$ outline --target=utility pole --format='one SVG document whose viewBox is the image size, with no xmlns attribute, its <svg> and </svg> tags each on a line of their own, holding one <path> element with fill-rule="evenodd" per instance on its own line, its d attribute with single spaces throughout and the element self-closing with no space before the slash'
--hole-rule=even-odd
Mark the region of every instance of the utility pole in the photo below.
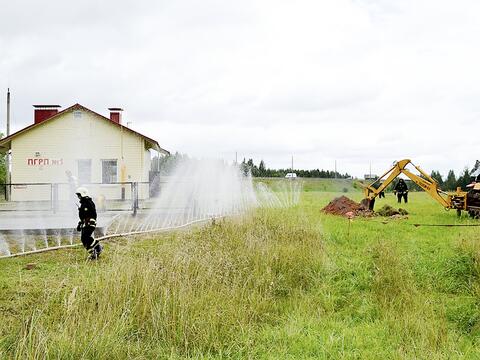
<svg viewBox="0 0 480 360">
<path fill-rule="evenodd" d="M 238 159 L 237 155 L 238 155 L 236 151 L 235 153 L 235 162 L 236 166 L 238 163 Z"/>
<path fill-rule="evenodd" d="M 8 137 L 10 134 L 10 92 L 8 87 L 7 92 L 7 114 L 6 131 L 6 136 Z"/>
<path fill-rule="evenodd" d="M 334 177 L 336 180 L 337 176 L 337 162 L 335 159 L 334 172 Z"/>
<path fill-rule="evenodd" d="M 293 156 L 292 154 L 291 163 L 291 172 L 293 173 L 294 172 L 293 169 L 294 168 L 293 161 Z"/>
<path fill-rule="evenodd" d="M 7 92 L 7 109 L 6 130 L 6 136 L 8 137 L 10 134 L 10 92 L 8 87 Z M 11 183 L 11 149 L 9 149 L 7 153 L 6 160 L 6 166 L 7 170 L 6 183 L 9 184 Z M 11 186 L 7 184 L 5 191 L 5 199 L 6 201 L 10 201 L 11 195 Z"/>
</svg>

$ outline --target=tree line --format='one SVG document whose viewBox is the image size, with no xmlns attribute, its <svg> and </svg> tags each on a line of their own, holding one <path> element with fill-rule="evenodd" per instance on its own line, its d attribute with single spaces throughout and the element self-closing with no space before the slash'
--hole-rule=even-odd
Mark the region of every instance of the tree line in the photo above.
<svg viewBox="0 0 480 360">
<path fill-rule="evenodd" d="M 342 174 L 338 172 L 334 171 L 315 169 L 311 170 L 293 169 L 275 169 L 267 168 L 265 162 L 261 159 L 258 165 L 254 164 L 253 159 L 248 159 L 248 161 L 244 158 L 240 165 L 242 172 L 246 175 L 250 173 L 253 177 L 284 177 L 288 173 L 295 173 L 298 177 L 307 178 L 343 178 L 341 179 L 352 178 L 348 173 Z"/>
<path fill-rule="evenodd" d="M 293 169 L 274 169 L 268 168 L 263 160 L 261 159 L 257 166 L 252 159 L 246 160 L 245 157 L 239 165 L 242 172 L 246 176 L 250 174 L 254 177 L 285 177 L 286 174 L 292 172 L 296 173 L 298 177 L 311 178 L 339 178 L 344 179 L 352 177 L 347 173 L 343 174 L 334 171 L 315 169 L 311 170 Z M 152 171 L 160 171 L 160 175 L 169 175 L 175 167 L 177 163 L 189 159 L 188 155 L 177 152 L 168 156 L 154 157 L 152 161 Z"/>
<path fill-rule="evenodd" d="M 472 182 L 472 176 L 480 167 L 480 160 L 476 160 L 476 161 L 472 169 L 465 168 L 457 177 L 453 170 L 449 170 L 446 178 L 443 178 L 439 171 L 432 171 L 430 176 L 438 182 L 440 188 L 443 190 L 453 191 L 458 187 L 465 189 L 467 185 Z"/>
</svg>

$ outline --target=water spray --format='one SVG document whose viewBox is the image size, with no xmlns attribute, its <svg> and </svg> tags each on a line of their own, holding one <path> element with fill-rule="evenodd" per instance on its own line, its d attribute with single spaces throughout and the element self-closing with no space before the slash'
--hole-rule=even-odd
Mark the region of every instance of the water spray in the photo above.
<svg viewBox="0 0 480 360">
<path fill-rule="evenodd" d="M 298 204 L 303 184 L 301 180 L 271 180 L 268 185 L 262 182 L 254 182 L 251 176 L 244 176 L 238 165 L 230 165 L 218 160 L 184 160 L 178 164 L 172 174 L 167 177 L 158 198 L 149 202 L 149 208 L 140 208 L 135 217 L 127 213 L 105 213 L 98 217 L 99 223 L 98 229 L 103 229 L 103 233 L 96 236 L 97 240 L 104 241 L 116 238 L 150 233 L 171 231 L 225 217 L 242 215 L 258 207 L 275 208 L 289 207 Z M 19 223 L 19 232 L 13 235 L 0 235 L 0 258 L 6 258 L 40 253 L 59 249 L 80 246 L 78 235 L 73 235 L 73 225 L 78 221 L 71 212 L 38 219 L 52 222 L 50 231 L 45 225 L 32 238 L 27 227 Z M 57 229 L 52 223 L 57 222 Z M 15 221 L 20 221 L 17 216 Z M 58 222 L 63 222 L 62 227 Z M 27 220 L 32 221 L 31 216 Z"/>
</svg>

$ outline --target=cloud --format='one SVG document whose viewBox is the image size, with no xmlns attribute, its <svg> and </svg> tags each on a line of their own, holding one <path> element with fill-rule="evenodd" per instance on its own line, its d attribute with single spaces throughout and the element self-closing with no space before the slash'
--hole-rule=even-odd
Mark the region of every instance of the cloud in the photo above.
<svg viewBox="0 0 480 360">
<path fill-rule="evenodd" d="M 269 166 L 287 167 L 293 154 L 299 167 L 332 169 L 335 162 L 346 171 L 361 176 L 371 164 L 379 173 L 394 160 L 408 156 L 427 170 L 437 169 L 445 173 L 451 168 L 459 171 L 479 158 L 479 147 L 469 134 L 473 133 L 479 116 L 480 50 L 477 45 L 480 26 L 476 18 L 480 4 L 472 0 L 446 1 L 423 0 L 395 2 L 390 0 L 301 0 L 296 2 L 267 0 L 238 2 L 214 0 L 199 2 L 184 0 L 169 2 L 145 1 L 141 2 L 87 1 L 75 4 L 56 0 L 45 3 L 22 0 L 5 4 L 0 17 L 0 89 L 12 88 L 13 128 L 18 129 L 30 124 L 33 118 L 32 103 L 53 103 L 68 106 L 78 102 L 105 115 L 107 106 L 125 107 L 125 119 L 170 150 L 177 150 L 199 156 L 219 156 L 229 158 L 236 152 L 248 158 L 264 159 Z"/>
</svg>

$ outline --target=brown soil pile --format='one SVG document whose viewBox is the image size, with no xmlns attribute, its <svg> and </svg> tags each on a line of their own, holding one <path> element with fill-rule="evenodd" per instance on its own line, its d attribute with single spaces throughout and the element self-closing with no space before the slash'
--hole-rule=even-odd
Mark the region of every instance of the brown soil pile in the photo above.
<svg viewBox="0 0 480 360">
<path fill-rule="evenodd" d="M 373 215 L 371 211 L 363 205 L 352 200 L 344 196 L 336 198 L 330 202 L 327 206 L 322 209 L 322 211 L 328 214 L 347 216 L 347 217 L 354 216 L 368 216 Z"/>
</svg>

